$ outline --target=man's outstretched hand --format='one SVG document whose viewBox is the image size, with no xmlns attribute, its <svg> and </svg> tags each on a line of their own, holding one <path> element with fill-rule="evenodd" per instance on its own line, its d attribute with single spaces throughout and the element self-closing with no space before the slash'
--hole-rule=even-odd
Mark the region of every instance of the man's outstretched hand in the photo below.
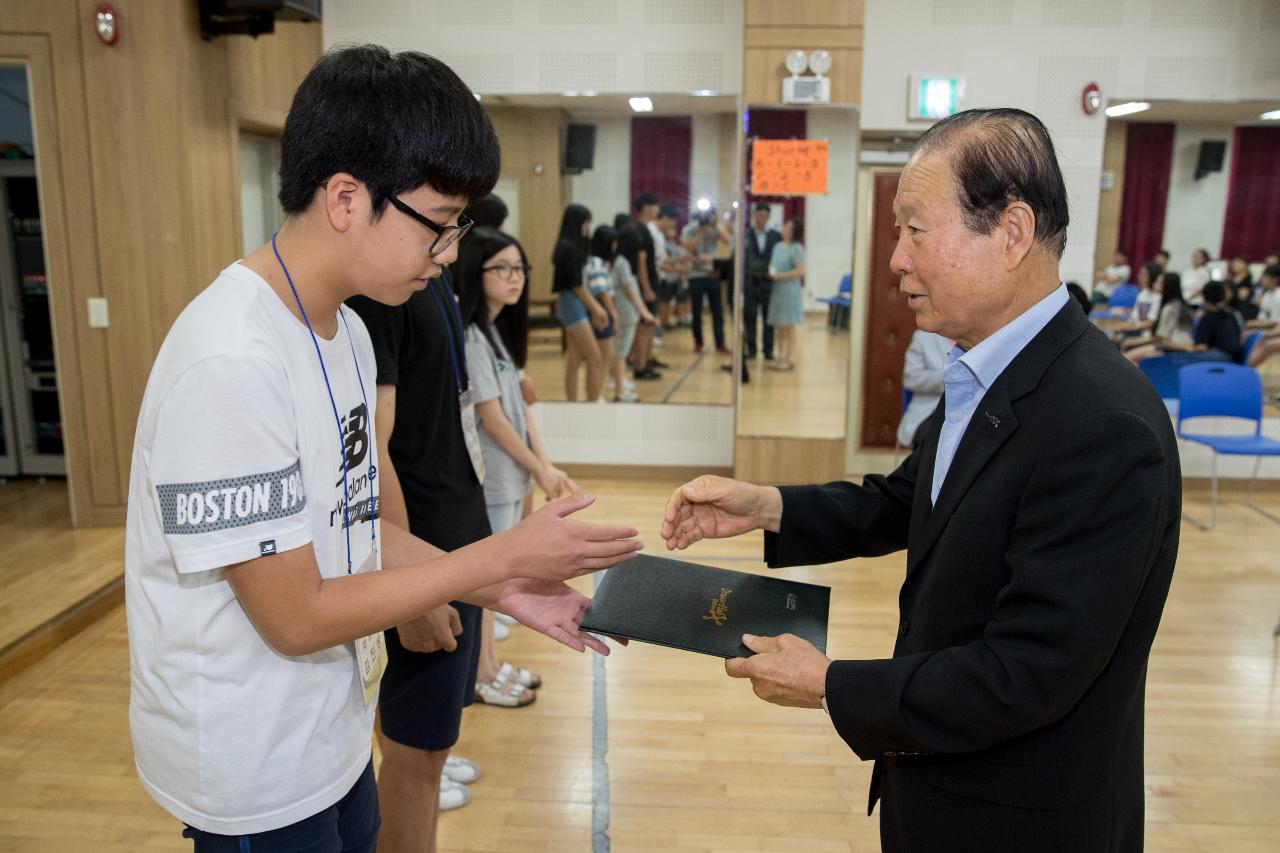
<svg viewBox="0 0 1280 853">
<path fill-rule="evenodd" d="M 719 476 L 704 475 L 678 488 L 668 501 L 660 533 L 669 550 L 683 549 L 702 539 L 732 537 L 757 529 L 778 531 L 782 509 L 781 495 L 777 488 L 760 486 Z"/>
</svg>

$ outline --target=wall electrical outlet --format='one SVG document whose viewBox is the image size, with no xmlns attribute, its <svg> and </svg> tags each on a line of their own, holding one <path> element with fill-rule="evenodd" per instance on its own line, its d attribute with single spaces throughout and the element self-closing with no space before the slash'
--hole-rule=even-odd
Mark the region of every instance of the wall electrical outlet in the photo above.
<svg viewBox="0 0 1280 853">
<path fill-rule="evenodd" d="M 109 325 L 108 302 L 106 298 L 90 298 L 87 300 L 88 306 L 88 323 L 91 328 L 107 328 Z"/>
</svg>

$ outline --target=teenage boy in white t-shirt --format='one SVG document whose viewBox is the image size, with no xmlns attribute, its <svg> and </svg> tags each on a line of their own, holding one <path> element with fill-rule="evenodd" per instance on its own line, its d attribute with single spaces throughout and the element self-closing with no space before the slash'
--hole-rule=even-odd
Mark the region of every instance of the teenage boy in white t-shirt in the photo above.
<svg viewBox="0 0 1280 853">
<path fill-rule="evenodd" d="M 423 55 L 367 46 L 329 52 L 311 70 L 295 96 L 282 139 L 281 201 L 286 217 L 277 238 L 228 268 L 181 312 L 156 358 L 143 401 L 134 446 L 126 540 L 126 595 L 132 670 L 130 721 L 139 778 L 158 802 L 187 825 L 196 850 L 373 851 L 379 821 L 371 761 L 371 736 L 383 631 L 457 598 L 501 611 L 577 650 L 607 648 L 577 629 L 588 600 L 562 583 L 567 578 L 620 562 L 638 549 L 633 530 L 570 520 L 590 499 L 558 500 L 511 530 L 446 555 L 378 517 L 377 447 L 370 404 L 376 400 L 374 355 L 364 325 L 342 302 L 358 294 L 389 304 L 401 303 L 455 259 L 467 201 L 488 192 L 499 174 L 497 139 L 469 89 L 444 64 Z"/>
</svg>

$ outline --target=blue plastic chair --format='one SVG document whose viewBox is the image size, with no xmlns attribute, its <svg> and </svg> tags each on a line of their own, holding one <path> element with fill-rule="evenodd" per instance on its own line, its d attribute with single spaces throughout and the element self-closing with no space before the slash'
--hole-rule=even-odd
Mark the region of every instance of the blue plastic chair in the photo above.
<svg viewBox="0 0 1280 853">
<path fill-rule="evenodd" d="M 1185 366 L 1179 371 L 1180 405 L 1177 431 L 1180 438 L 1207 446 L 1213 451 L 1211 475 L 1211 520 L 1207 525 L 1184 513 L 1185 517 L 1204 531 L 1216 526 L 1217 488 L 1217 455 L 1243 455 L 1255 457 L 1255 464 L 1246 499 L 1247 506 L 1279 523 L 1280 518 L 1257 504 L 1253 499 L 1262 456 L 1280 456 L 1280 441 L 1261 435 L 1263 402 L 1262 381 L 1257 371 L 1244 366 L 1218 362 L 1206 362 Z M 1184 426 L 1186 421 L 1200 417 L 1222 417 L 1253 421 L 1254 434 L 1220 435 L 1188 432 Z"/>
<path fill-rule="evenodd" d="M 1243 344 L 1240 363 L 1247 366 L 1252 353 L 1264 336 L 1263 331 L 1254 331 L 1247 335 Z"/>
<path fill-rule="evenodd" d="M 851 305 L 851 296 L 852 282 L 850 273 L 842 276 L 836 296 L 828 297 L 820 297 L 815 301 L 828 305 L 828 328 L 848 328 L 849 316 Z"/>
<path fill-rule="evenodd" d="M 1140 289 L 1139 285 L 1127 284 L 1118 284 L 1110 294 L 1105 308 L 1093 310 L 1089 315 L 1091 319 L 1103 319 L 1127 315 L 1135 305 Z"/>
<path fill-rule="evenodd" d="M 1145 359 L 1140 362 L 1139 368 L 1149 379 L 1164 402 L 1171 416 L 1177 417 L 1180 408 L 1179 401 L 1180 390 L 1179 385 L 1179 371 L 1185 366 L 1203 361 L 1199 356 L 1189 353 L 1166 353 L 1166 354 Z"/>
</svg>

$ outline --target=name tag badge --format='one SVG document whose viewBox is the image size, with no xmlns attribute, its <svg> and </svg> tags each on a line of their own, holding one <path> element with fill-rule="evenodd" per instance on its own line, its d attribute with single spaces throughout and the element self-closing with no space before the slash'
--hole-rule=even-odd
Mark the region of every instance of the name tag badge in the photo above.
<svg viewBox="0 0 1280 853">
<path fill-rule="evenodd" d="M 482 454 L 479 437 L 472 392 L 468 389 L 459 395 L 461 418 L 465 444 L 479 483 L 483 485 L 485 478 L 485 465 Z"/>
<path fill-rule="evenodd" d="M 379 631 L 368 636 L 359 638 L 355 641 L 355 662 L 358 675 L 362 683 L 365 703 L 369 705 L 377 693 L 380 680 L 385 671 L 388 661 L 384 632 Z M 378 571 L 376 545 L 369 555 L 359 568 L 358 573 Z"/>
</svg>

